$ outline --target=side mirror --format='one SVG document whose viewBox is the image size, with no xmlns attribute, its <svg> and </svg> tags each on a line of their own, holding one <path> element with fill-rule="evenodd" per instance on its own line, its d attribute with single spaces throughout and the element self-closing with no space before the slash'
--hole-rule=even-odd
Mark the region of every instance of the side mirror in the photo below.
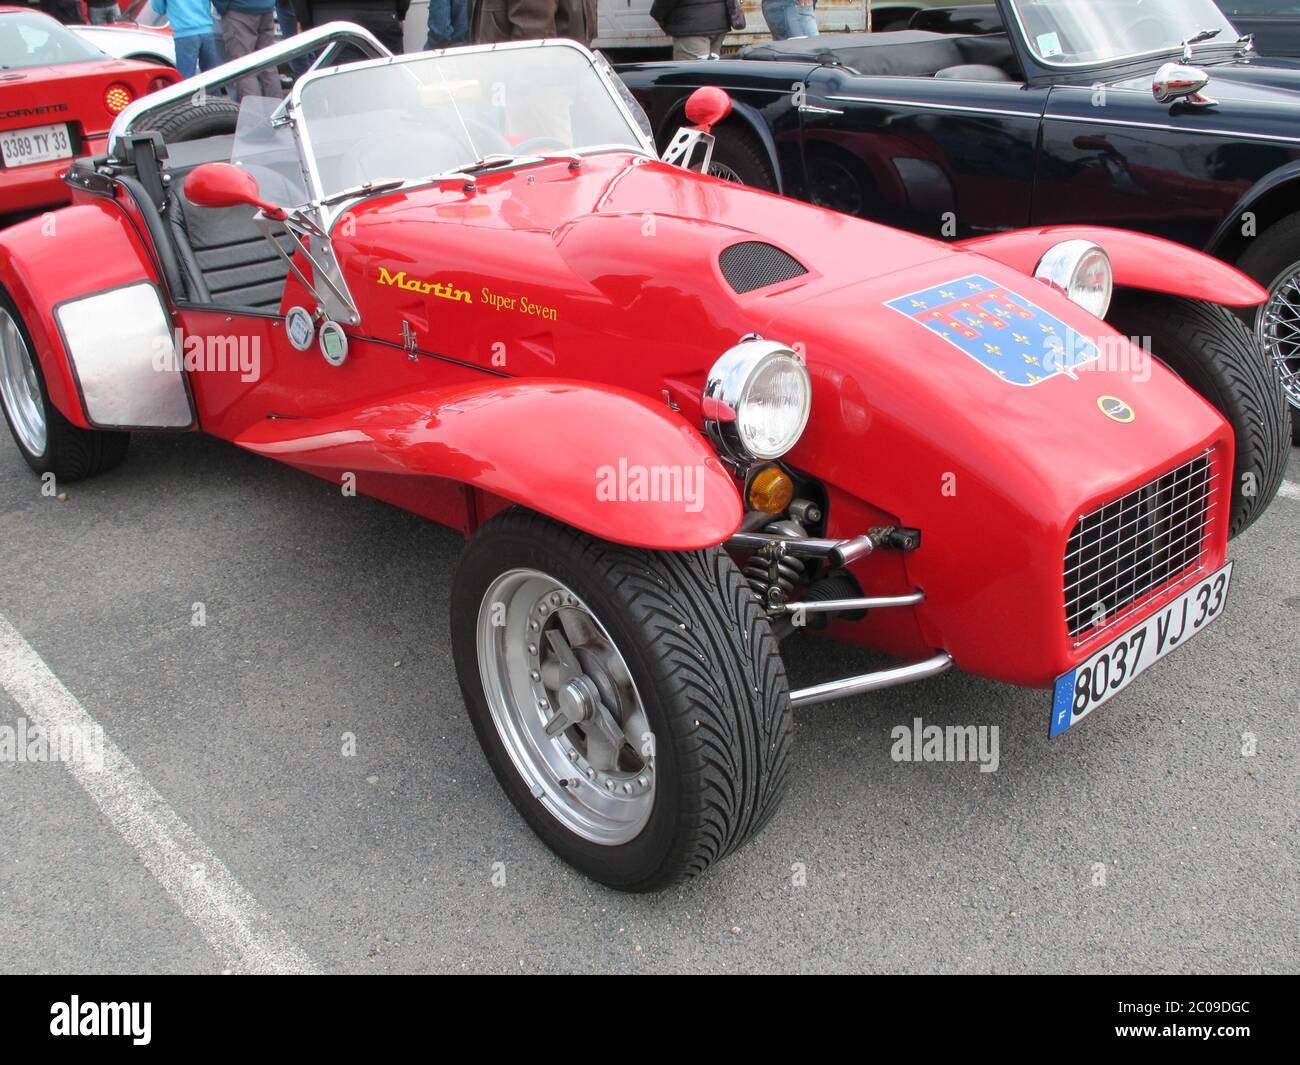
<svg viewBox="0 0 1300 1065">
<path fill-rule="evenodd" d="M 1214 106 L 1217 102 L 1202 95 L 1202 91 L 1209 83 L 1210 75 L 1200 68 L 1172 62 L 1163 65 L 1156 74 L 1152 89 L 1156 101 L 1162 104 L 1171 104 L 1181 100 L 1192 106 L 1199 107 Z"/>
<path fill-rule="evenodd" d="M 197 206 L 207 208 L 221 208 L 244 205 L 260 209 L 269 219 L 282 220 L 287 216 L 284 209 L 262 200 L 257 180 L 247 171 L 228 163 L 213 162 L 199 165 L 186 177 L 183 187 L 186 197 Z"/>
<path fill-rule="evenodd" d="M 685 116 L 700 132 L 709 133 L 713 126 L 725 119 L 732 111 L 732 101 L 726 90 L 713 86 L 704 86 L 692 91 L 685 104 Z"/>
<path fill-rule="evenodd" d="M 692 91 L 685 104 L 685 117 L 693 125 L 680 127 L 661 157 L 663 162 L 707 174 L 710 168 L 714 141 L 711 131 L 713 126 L 727 117 L 732 112 L 732 100 L 724 90 L 711 86 L 704 86 Z M 697 146 L 703 146 L 703 158 L 696 166 L 693 159 Z"/>
</svg>

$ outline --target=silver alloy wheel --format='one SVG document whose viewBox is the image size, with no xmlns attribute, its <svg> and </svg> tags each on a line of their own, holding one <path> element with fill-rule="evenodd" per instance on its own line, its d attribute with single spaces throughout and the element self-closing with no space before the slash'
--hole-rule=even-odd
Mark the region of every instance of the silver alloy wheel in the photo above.
<svg viewBox="0 0 1300 1065">
<path fill-rule="evenodd" d="M 1300 263 L 1296 263 L 1286 269 L 1272 285 L 1268 301 L 1257 316 L 1256 334 L 1278 371 L 1289 402 L 1292 407 L 1300 408 Z"/>
<path fill-rule="evenodd" d="M 654 737 L 630 671 L 606 629 L 575 593 L 551 576 L 532 569 L 512 569 L 495 578 L 482 599 L 477 622 L 477 649 L 480 674 L 493 722 L 513 764 L 537 800 L 570 831 L 588 841 L 611 846 L 627 843 L 640 833 L 651 815 L 655 794 Z"/>
<path fill-rule="evenodd" d="M 32 455 L 38 457 L 44 454 L 47 441 L 47 428 L 40 388 L 34 363 L 17 323 L 5 308 L 0 307 L 0 399 L 21 444 Z"/>
</svg>

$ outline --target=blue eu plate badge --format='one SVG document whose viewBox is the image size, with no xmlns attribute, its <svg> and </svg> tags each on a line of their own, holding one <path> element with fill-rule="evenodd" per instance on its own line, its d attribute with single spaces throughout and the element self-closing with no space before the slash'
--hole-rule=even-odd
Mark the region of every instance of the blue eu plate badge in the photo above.
<svg viewBox="0 0 1300 1065">
<path fill-rule="evenodd" d="M 1073 377 L 1075 369 L 1098 358 L 1100 352 L 1094 340 L 1084 336 L 1021 295 L 1006 288 L 981 275 L 973 275 L 889 301 L 885 304 L 943 339 L 1007 383 L 1019 386 L 1034 386 L 1060 374 Z"/>
</svg>

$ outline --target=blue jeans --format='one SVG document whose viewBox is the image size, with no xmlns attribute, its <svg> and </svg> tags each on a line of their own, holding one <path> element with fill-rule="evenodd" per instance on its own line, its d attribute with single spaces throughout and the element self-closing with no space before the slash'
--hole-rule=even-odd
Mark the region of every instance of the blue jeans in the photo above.
<svg viewBox="0 0 1300 1065">
<path fill-rule="evenodd" d="M 276 7 L 276 16 L 281 38 L 287 39 L 298 33 L 297 15 L 292 3 L 287 0 L 278 0 Z M 301 76 L 311 65 L 311 56 L 305 55 L 292 60 L 289 64 L 290 69 L 295 78 Z"/>
<path fill-rule="evenodd" d="M 428 33 L 425 45 L 425 50 L 444 48 L 467 43 L 469 34 L 469 0 L 429 0 L 428 11 Z"/>
<path fill-rule="evenodd" d="M 193 77 L 199 70 L 206 71 L 222 63 L 221 51 L 215 34 L 207 33 L 174 38 L 178 73 L 184 78 Z"/>
<path fill-rule="evenodd" d="M 819 35 L 813 3 L 801 4 L 794 0 L 762 0 L 763 15 L 774 40 L 778 41 L 796 37 L 810 37 Z"/>
</svg>

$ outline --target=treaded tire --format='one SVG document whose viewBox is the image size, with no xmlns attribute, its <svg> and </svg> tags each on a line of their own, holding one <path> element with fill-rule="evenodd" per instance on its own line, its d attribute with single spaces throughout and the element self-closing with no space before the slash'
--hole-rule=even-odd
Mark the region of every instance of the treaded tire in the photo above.
<svg viewBox="0 0 1300 1065">
<path fill-rule="evenodd" d="M 720 164 L 734 173 L 742 185 L 772 192 L 777 191 L 777 182 L 762 146 L 754 135 L 735 124 L 719 126 L 713 132 L 715 142 L 710 170 L 715 176 L 724 177 L 715 172 L 715 167 Z M 734 180 L 728 176 L 724 180 Z"/>
<path fill-rule="evenodd" d="M 675 553 L 638 550 L 605 542 L 518 507 L 495 517 L 470 541 L 454 577 L 451 604 L 452 644 L 460 685 L 477 737 L 502 787 L 537 835 L 566 861 L 597 881 L 629 893 L 654 891 L 699 874 L 753 836 L 774 814 L 787 785 L 792 741 L 792 719 L 784 667 L 771 628 L 734 562 L 721 549 Z M 535 799 L 507 752 L 491 716 L 479 671 L 476 624 L 484 595 L 498 576 L 516 567 L 540 570 L 567 585 L 598 618 L 622 655 L 637 686 L 655 741 L 655 800 L 647 823 L 630 842 L 607 846 L 581 839 Z"/>
<path fill-rule="evenodd" d="M 165 143 L 173 144 L 215 136 L 233 135 L 236 131 L 240 105 L 225 97 L 209 97 L 201 104 L 181 103 L 152 116 L 140 125 L 138 129 L 158 131 Z"/>
<path fill-rule="evenodd" d="M 75 425 L 62 415 L 50 399 L 42 366 L 26 324 L 7 292 L 0 288 L 0 305 L 13 317 L 34 364 L 46 425 L 46 439 L 44 453 L 37 455 L 28 450 L 15 431 L 8 409 L 4 409 L 4 416 L 15 443 L 26 462 L 37 474 L 53 473 L 57 482 L 69 483 L 106 472 L 119 465 L 127 455 L 131 434 L 123 431 L 86 430 Z"/>
<path fill-rule="evenodd" d="M 1271 503 L 1283 479 L 1289 448 L 1289 425 L 1286 402 L 1279 378 L 1252 334 L 1235 315 L 1218 306 L 1199 301 L 1130 290 L 1117 295 L 1107 319 L 1121 334 L 1152 338 L 1152 354 L 1215 407 L 1231 425 L 1236 439 L 1236 457 L 1228 534 L 1234 538 L 1251 525 Z"/>
<path fill-rule="evenodd" d="M 1300 260 L 1300 212 L 1281 219 L 1253 241 L 1236 265 L 1241 270 L 1270 292 L 1285 271 Z M 1290 404 L 1292 442 L 1300 446 L 1300 407 Z M 1252 330 L 1261 309 L 1249 307 L 1242 315 Z"/>
</svg>

